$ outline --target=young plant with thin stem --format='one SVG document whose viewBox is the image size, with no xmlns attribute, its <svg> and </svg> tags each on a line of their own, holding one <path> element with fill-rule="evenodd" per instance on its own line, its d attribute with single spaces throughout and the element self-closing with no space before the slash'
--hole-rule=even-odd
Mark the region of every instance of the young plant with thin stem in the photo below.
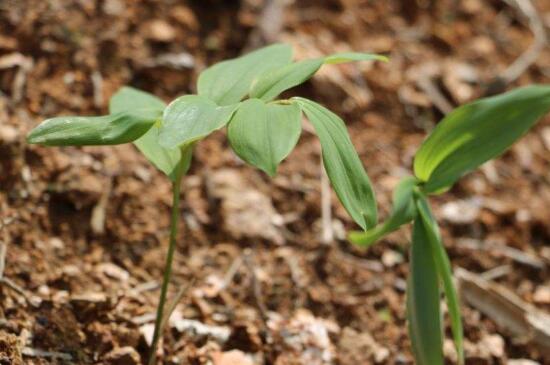
<svg viewBox="0 0 550 365">
<path fill-rule="evenodd" d="M 167 105 L 161 100 L 145 92 L 125 86 L 110 99 L 110 114 L 98 117 L 59 117 L 45 120 L 28 135 L 28 142 L 50 146 L 112 145 L 133 142 L 149 161 L 169 177 L 173 185 L 173 197 L 170 230 L 170 237 L 148 365 L 156 363 L 155 355 L 162 332 L 164 309 L 172 268 L 172 262 L 177 242 L 181 180 L 189 168 L 194 145 L 213 132 L 226 126 L 230 146 L 241 159 L 271 176 L 275 175 L 279 163 L 289 155 L 300 137 L 302 113 L 310 120 L 321 142 L 323 161 L 330 181 L 344 207 L 359 226 L 365 229 L 373 228 L 377 220 L 376 202 L 370 181 L 352 144 L 344 122 L 336 115 L 321 105 L 310 100 L 298 97 L 282 100 L 275 100 L 281 93 L 308 80 L 325 64 L 335 64 L 353 61 L 386 60 L 384 56 L 361 53 L 344 53 L 293 63 L 291 46 L 276 43 L 238 58 L 221 62 L 204 70 L 198 78 L 197 95 L 183 95 Z"/>
<path fill-rule="evenodd" d="M 349 236 L 351 241 L 363 247 L 368 247 L 386 235 L 413 221 L 413 228 L 410 258 L 410 270 L 407 288 L 407 313 L 409 332 L 416 361 L 420 365 L 443 365 L 443 326 L 441 322 L 440 293 L 441 289 L 445 295 L 459 364 L 464 364 L 463 333 L 458 296 L 453 283 L 451 265 L 441 239 L 437 222 L 432 213 L 427 196 L 440 194 L 450 189 L 460 177 L 489 160 L 498 157 L 550 110 L 550 85 L 533 85 L 496 96 L 478 100 L 455 109 L 438 124 L 421 146 L 414 159 L 414 176 L 403 179 L 394 191 L 393 208 L 387 220 L 364 232 L 351 232 Z"/>
</svg>

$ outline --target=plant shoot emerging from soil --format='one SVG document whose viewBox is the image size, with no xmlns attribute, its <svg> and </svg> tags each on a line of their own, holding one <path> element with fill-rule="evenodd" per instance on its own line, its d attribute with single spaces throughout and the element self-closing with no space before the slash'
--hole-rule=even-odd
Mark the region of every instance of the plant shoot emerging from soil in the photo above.
<svg viewBox="0 0 550 365">
<path fill-rule="evenodd" d="M 458 297 L 453 282 L 450 262 L 442 242 L 437 222 L 432 213 L 427 197 L 445 192 L 463 175 L 489 160 L 497 157 L 528 131 L 536 122 L 550 110 L 550 85 L 525 87 L 497 96 L 478 100 L 455 109 L 440 122 L 420 147 L 414 159 L 414 177 L 404 178 L 395 190 L 393 197 L 393 209 L 386 221 L 364 232 L 352 232 L 349 237 L 351 241 L 363 247 L 368 247 L 384 236 L 413 221 L 413 228 L 410 258 L 410 270 L 407 288 L 407 313 L 410 336 L 417 365 L 443 365 L 443 336 L 440 303 L 440 286 L 445 294 L 459 364 L 464 364 L 463 333 Z"/>
<path fill-rule="evenodd" d="M 392 211 L 386 221 L 378 224 L 376 201 L 370 181 L 352 144 L 344 123 L 339 117 L 318 103 L 301 97 L 280 100 L 276 99 L 281 93 L 308 80 L 324 65 L 367 60 L 386 60 L 383 56 L 360 53 L 343 53 L 316 59 L 292 62 L 292 48 L 282 44 L 275 44 L 234 59 L 221 62 L 206 69 L 198 78 L 197 95 L 184 95 L 167 104 L 149 93 L 123 86 L 110 100 L 109 115 L 94 117 L 59 117 L 45 120 L 28 135 L 28 142 L 50 146 L 112 145 L 133 142 L 151 163 L 168 176 L 173 185 L 170 237 L 148 365 L 154 364 L 156 351 L 166 319 L 164 311 L 178 231 L 181 180 L 188 170 L 195 144 L 213 132 L 226 127 L 231 148 L 242 160 L 272 176 L 276 174 L 278 165 L 287 157 L 296 145 L 300 136 L 302 113 L 308 118 L 320 140 L 324 165 L 335 192 L 346 210 L 363 231 L 350 233 L 349 240 L 365 248 L 404 225 L 412 222 L 413 230 L 410 254 L 410 272 L 407 284 L 407 313 L 409 332 L 416 361 L 421 365 L 443 365 L 443 325 L 441 321 L 440 293 L 444 292 L 459 364 L 464 364 L 463 331 L 457 292 L 453 284 L 451 266 L 428 201 L 429 196 L 445 192 L 463 175 L 501 154 L 550 110 L 550 86 L 530 86 L 461 106 L 445 117 L 422 144 L 414 159 L 414 175 L 403 179 L 394 191 Z"/>
<path fill-rule="evenodd" d="M 300 137 L 303 112 L 313 125 L 321 143 L 324 166 L 338 197 L 355 222 L 363 229 L 373 229 L 377 220 L 376 202 L 370 181 L 352 144 L 344 123 L 339 117 L 321 105 L 305 98 L 297 97 L 285 100 L 275 100 L 281 93 L 308 80 L 324 65 L 355 61 L 386 60 L 384 56 L 361 53 L 342 53 L 305 61 L 292 62 L 292 48 L 283 44 L 275 44 L 234 59 L 221 62 L 204 70 L 198 78 L 197 95 L 183 95 L 167 105 L 161 100 L 145 92 L 125 86 L 110 99 L 109 115 L 94 117 L 73 116 L 52 118 L 43 122 L 29 134 L 27 142 L 49 146 L 113 145 L 133 142 L 150 162 L 169 177 L 173 185 L 173 197 L 170 230 L 170 238 L 148 365 L 153 365 L 164 322 L 164 311 L 178 231 L 181 180 L 188 170 L 195 144 L 216 130 L 226 127 L 230 146 L 241 159 L 272 176 L 276 174 L 278 164 L 289 155 Z"/>
</svg>

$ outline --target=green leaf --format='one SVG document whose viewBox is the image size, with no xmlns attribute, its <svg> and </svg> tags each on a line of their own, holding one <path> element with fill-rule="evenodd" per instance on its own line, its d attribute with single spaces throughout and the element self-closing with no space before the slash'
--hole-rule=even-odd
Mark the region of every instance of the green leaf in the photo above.
<svg viewBox="0 0 550 365">
<path fill-rule="evenodd" d="M 166 148 L 175 148 L 187 145 L 205 137 L 214 131 L 221 128 L 227 124 L 236 109 L 238 105 L 234 105 L 219 107 L 212 101 L 204 97 L 195 95 L 185 95 L 174 100 L 164 111 L 163 118 L 163 122 L 160 128 L 159 144 Z"/>
<path fill-rule="evenodd" d="M 162 100 L 151 94 L 128 86 L 124 86 L 117 91 L 111 98 L 109 102 L 109 110 L 110 114 L 113 114 L 121 112 L 138 110 L 143 109 L 150 109 L 162 112 L 167 105 Z"/>
<path fill-rule="evenodd" d="M 400 182 L 393 194 L 393 207 L 389 218 L 384 222 L 377 225 L 372 229 L 363 232 L 359 231 L 354 231 L 350 232 L 349 237 L 350 241 L 363 247 L 367 247 L 371 245 L 387 234 L 396 230 L 405 224 L 413 220 L 417 213 L 413 195 L 414 188 L 417 186 L 418 180 L 413 177 L 407 177 Z"/>
<path fill-rule="evenodd" d="M 167 175 L 174 182 L 176 169 L 182 159 L 182 153 L 179 148 L 168 149 L 159 145 L 158 140 L 161 122 L 157 122 L 149 131 L 133 142 L 143 155 L 157 168 Z M 110 98 L 109 109 L 111 113 L 130 110 L 138 110 L 145 107 L 157 110 L 161 113 L 166 108 L 166 104 L 162 100 L 151 94 L 131 87 L 123 87 Z M 191 151 L 186 154 L 184 163 L 190 164 Z"/>
<path fill-rule="evenodd" d="M 286 65 L 276 70 L 262 73 L 252 84 L 249 96 L 261 99 L 265 101 L 270 101 L 284 91 L 303 83 L 312 77 L 319 69 L 324 64 L 334 64 L 355 61 L 378 60 L 387 61 L 386 57 L 374 54 L 356 53 L 340 53 L 321 58 L 302 61 Z"/>
<path fill-rule="evenodd" d="M 147 132 L 160 116 L 160 112 L 153 110 L 142 110 L 134 112 L 122 112 L 111 115 L 95 117 L 69 116 L 52 118 L 44 121 L 41 124 L 31 131 L 27 138 L 28 143 L 45 145 L 50 146 L 67 146 L 71 145 L 75 146 L 92 145 L 111 145 L 127 143 L 132 141 L 140 137 Z"/>
<path fill-rule="evenodd" d="M 339 53 L 335 54 L 325 57 L 324 62 L 326 64 L 334 64 L 345 63 L 355 61 L 369 61 L 371 60 L 387 62 L 388 61 L 388 57 L 382 55 L 365 53 L 349 52 L 345 53 Z"/>
<path fill-rule="evenodd" d="M 503 153 L 509 146 L 526 133 L 531 126 L 539 119 L 550 110 L 550 86 L 528 86 L 498 96 L 482 99 L 455 109 L 440 122 L 422 145 L 416 155 L 414 162 L 415 175 L 426 184 L 422 189 L 429 194 L 445 188 L 451 185 L 464 174 L 474 169 L 483 163 Z"/>
<path fill-rule="evenodd" d="M 429 243 L 428 234 L 422 221 L 419 217 L 414 220 L 412 242 L 410 258 L 410 271 L 407 286 L 407 313 L 409 333 L 417 365 L 443 365 L 443 338 L 441 322 L 440 294 L 438 276 L 434 259 Z"/>
<path fill-rule="evenodd" d="M 310 100 L 298 97 L 291 99 L 297 101 L 314 127 L 321 143 L 324 165 L 331 183 L 344 207 L 359 226 L 365 229 L 373 227 L 377 221 L 377 210 L 374 192 L 368 177 L 350 139 L 344 122 L 336 115 L 322 106 Z"/>
<path fill-rule="evenodd" d="M 158 138 L 160 131 L 159 125 L 155 125 L 145 134 L 134 142 L 134 143 L 139 150 L 153 165 L 164 173 L 174 182 L 176 169 L 181 159 L 181 152 L 179 148 L 169 149 L 161 147 L 158 143 Z"/>
<path fill-rule="evenodd" d="M 292 50 L 290 46 L 282 44 L 275 44 L 252 52 L 240 57 L 218 63 L 206 69 L 199 75 L 198 82 L 198 94 L 209 98 L 220 105 L 228 105 L 237 103 L 249 93 L 250 86 L 255 78 L 262 73 L 274 70 L 290 63 L 292 59 Z"/>
<path fill-rule="evenodd" d="M 453 281 L 451 265 L 441 239 L 437 223 L 432 213 L 426 197 L 421 193 L 415 193 L 415 199 L 418 212 L 418 216 L 421 220 L 426 231 L 427 240 L 433 257 L 435 261 L 437 271 L 439 277 L 442 281 L 451 323 L 451 327 L 458 356 L 459 364 L 464 364 L 463 335 L 463 329 L 460 311 L 460 305 L 458 296 Z"/>
<path fill-rule="evenodd" d="M 250 92 L 250 97 L 259 98 L 266 101 L 272 100 L 282 92 L 293 87 L 301 84 L 309 79 L 323 64 L 323 59 L 315 59 L 292 63 L 281 68 L 263 75 L 254 82 Z"/>
<path fill-rule="evenodd" d="M 278 164 L 290 153 L 295 146 L 299 138 L 301 130 L 301 111 L 299 106 L 294 103 L 288 105 L 266 104 L 258 99 L 249 99 L 243 102 L 231 120 L 228 127 L 228 137 L 233 149 L 239 157 L 248 163 L 259 168 L 271 176 L 275 175 Z"/>
</svg>

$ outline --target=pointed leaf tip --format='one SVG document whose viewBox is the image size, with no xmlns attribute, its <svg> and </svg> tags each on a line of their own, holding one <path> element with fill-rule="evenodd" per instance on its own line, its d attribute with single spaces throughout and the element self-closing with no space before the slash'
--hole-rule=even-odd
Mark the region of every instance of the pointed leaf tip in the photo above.
<svg viewBox="0 0 550 365">
<path fill-rule="evenodd" d="M 258 99 L 250 99 L 243 102 L 231 120 L 228 127 L 228 138 L 233 149 L 238 156 L 246 162 L 262 170 L 272 177 L 276 174 L 277 166 L 292 150 L 298 141 L 301 131 L 301 111 L 299 106 L 295 103 L 287 105 L 268 104 Z"/>
<path fill-rule="evenodd" d="M 338 197 L 344 207 L 357 224 L 364 229 L 373 228 L 377 221 L 377 210 L 374 192 L 369 178 L 351 141 L 344 122 L 335 114 L 321 105 L 304 98 L 297 97 L 291 99 L 299 104 L 309 120 L 313 125 L 321 143 L 323 161 L 327 174 Z"/>
<path fill-rule="evenodd" d="M 418 150 L 414 160 L 414 170 L 417 177 L 424 182 L 423 190 L 428 193 L 435 193 L 449 187 L 464 174 L 476 168 L 485 162 L 500 155 L 522 136 L 543 116 L 550 110 L 550 85 L 534 85 L 517 89 L 497 96 L 481 99 L 457 108 L 445 117 L 434 129 Z"/>
<path fill-rule="evenodd" d="M 417 213 L 413 194 L 418 182 L 416 178 L 412 177 L 408 177 L 401 180 L 394 192 L 393 197 L 393 207 L 389 218 L 384 222 L 377 225 L 373 228 L 363 232 L 350 232 L 348 237 L 351 242 L 364 248 L 368 247 L 386 235 L 398 229 L 403 225 L 413 220 Z"/>
<path fill-rule="evenodd" d="M 110 115 L 96 117 L 74 116 L 68 116 L 52 118 L 44 121 L 31 131 L 27 137 L 28 143 L 35 144 L 40 144 L 48 146 L 73 146 L 96 145 L 113 145 L 131 142 L 145 134 L 153 125 L 160 116 L 159 112 L 154 110 L 137 110 L 132 112 L 122 112 Z"/>
</svg>

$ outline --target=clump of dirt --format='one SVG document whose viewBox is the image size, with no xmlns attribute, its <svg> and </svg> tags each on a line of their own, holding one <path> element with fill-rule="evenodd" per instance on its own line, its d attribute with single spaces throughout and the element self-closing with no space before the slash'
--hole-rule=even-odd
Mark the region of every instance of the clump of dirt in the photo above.
<svg viewBox="0 0 550 365">
<path fill-rule="evenodd" d="M 3 331 L 0 331 L 0 364 L 4 365 L 22 365 L 23 361 L 21 351 L 21 344 L 18 337 L 12 334 L 7 333 Z"/>
</svg>

